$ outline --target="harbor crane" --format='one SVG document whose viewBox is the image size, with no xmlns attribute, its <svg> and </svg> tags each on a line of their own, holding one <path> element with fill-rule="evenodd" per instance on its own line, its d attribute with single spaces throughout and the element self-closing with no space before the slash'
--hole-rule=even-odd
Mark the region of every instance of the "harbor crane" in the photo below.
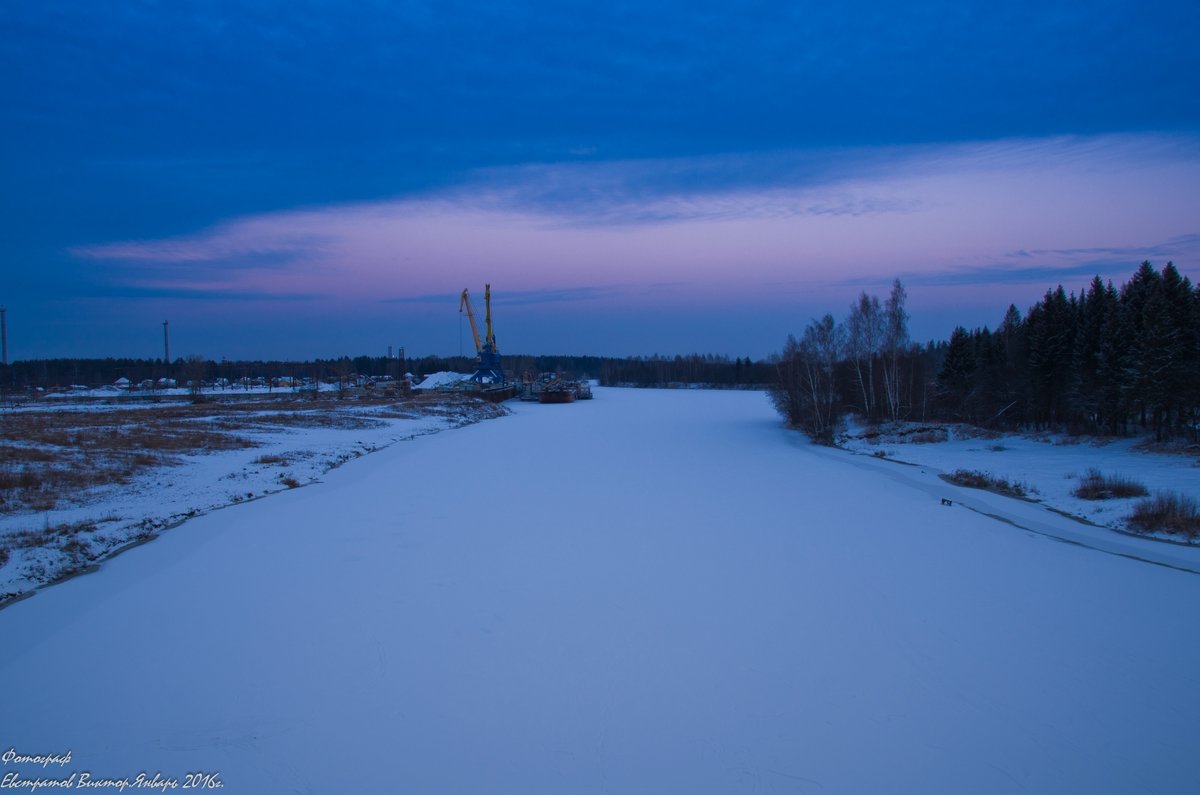
<svg viewBox="0 0 1200 795">
<path fill-rule="evenodd" d="M 505 378 L 501 363 L 501 357 L 497 348 L 492 323 L 490 301 L 490 283 L 485 288 L 486 336 L 481 340 L 474 313 L 470 301 L 468 289 L 464 288 L 461 294 L 460 305 L 460 314 L 465 311 L 469 321 L 477 353 L 477 370 L 471 377 L 472 381 L 481 383 L 504 384 Z"/>
</svg>

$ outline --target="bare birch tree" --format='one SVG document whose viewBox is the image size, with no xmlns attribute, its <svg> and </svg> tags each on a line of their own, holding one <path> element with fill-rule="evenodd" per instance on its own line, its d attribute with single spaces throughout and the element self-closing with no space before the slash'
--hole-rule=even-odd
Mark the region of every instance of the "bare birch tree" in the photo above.
<svg viewBox="0 0 1200 795">
<path fill-rule="evenodd" d="M 902 393 L 900 359 L 907 349 L 909 340 L 907 325 L 908 315 L 905 309 L 906 291 L 897 277 L 885 305 L 884 316 L 884 377 L 885 395 L 889 417 L 894 421 L 901 417 L 901 397 Z"/>
<path fill-rule="evenodd" d="M 777 407 L 788 419 L 790 424 L 804 430 L 815 440 L 828 443 L 832 441 L 833 433 L 838 417 L 838 393 L 835 378 L 835 368 L 845 344 L 845 329 L 835 321 L 832 315 L 827 314 L 822 319 L 812 321 L 806 329 L 800 342 L 790 335 L 778 366 L 778 380 L 772 396 Z"/>
<path fill-rule="evenodd" d="M 862 412 L 869 421 L 876 416 L 874 373 L 874 364 L 884 339 L 884 320 L 878 297 L 868 295 L 864 290 L 856 303 L 852 304 L 847 325 L 847 340 L 846 353 L 854 368 L 855 378 L 862 401 Z"/>
</svg>

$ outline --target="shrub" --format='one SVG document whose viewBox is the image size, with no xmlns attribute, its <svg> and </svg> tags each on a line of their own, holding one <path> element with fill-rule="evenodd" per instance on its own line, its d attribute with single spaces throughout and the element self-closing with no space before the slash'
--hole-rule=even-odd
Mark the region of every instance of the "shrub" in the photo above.
<svg viewBox="0 0 1200 795">
<path fill-rule="evenodd" d="M 255 459 L 252 463 L 263 465 L 269 465 L 273 464 L 282 465 L 287 465 L 288 460 L 282 456 L 273 454 L 264 454 Z"/>
<path fill-rule="evenodd" d="M 284 475 L 280 477 L 279 482 L 290 489 L 299 487 L 301 484 L 296 478 L 290 475 Z"/>
<path fill-rule="evenodd" d="M 1017 481 L 1011 481 L 985 472 L 960 469 L 942 477 L 949 482 L 967 487 L 993 491 L 1008 496 L 1025 498 L 1032 489 Z"/>
<path fill-rule="evenodd" d="M 1158 492 L 1153 497 L 1137 502 L 1127 520 L 1131 526 L 1142 532 L 1162 532 L 1184 535 L 1193 540 L 1200 534 L 1200 504 L 1192 497 L 1170 492 Z"/>
<path fill-rule="evenodd" d="M 63 551 L 73 556 L 87 557 L 90 553 L 90 548 L 86 543 L 76 538 L 72 538 L 60 548 Z"/>
<path fill-rule="evenodd" d="M 1148 491 L 1144 485 L 1129 478 L 1119 475 L 1102 475 L 1100 470 L 1090 468 L 1072 493 L 1078 498 L 1090 500 L 1103 500 L 1117 498 L 1143 497 L 1148 495 Z"/>
</svg>

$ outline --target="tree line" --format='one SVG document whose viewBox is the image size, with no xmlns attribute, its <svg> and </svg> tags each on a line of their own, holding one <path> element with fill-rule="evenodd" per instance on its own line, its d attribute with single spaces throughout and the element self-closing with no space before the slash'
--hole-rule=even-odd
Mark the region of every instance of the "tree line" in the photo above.
<svg viewBox="0 0 1200 795">
<path fill-rule="evenodd" d="M 19 389 L 66 387 L 76 385 L 95 387 L 113 383 L 121 377 L 136 383 L 174 377 L 181 385 L 187 380 L 210 381 L 223 378 L 232 383 L 246 378 L 338 380 L 359 376 L 399 378 L 406 373 L 423 376 L 442 371 L 473 372 L 476 366 L 474 357 L 410 357 L 362 356 L 300 361 L 272 360 L 216 361 L 193 355 L 172 360 L 123 358 L 22 360 L 0 367 L 0 387 Z M 639 357 L 539 356 L 517 354 L 503 356 L 503 365 L 509 380 L 549 372 L 576 378 L 596 378 L 604 385 L 664 387 L 682 383 L 732 387 L 768 387 L 774 376 L 774 365 L 764 360 L 708 354 Z"/>
<path fill-rule="evenodd" d="M 1024 316 L 1011 304 L 997 330 L 956 328 L 948 340 L 913 345 L 907 333 L 906 291 L 897 279 L 884 303 L 864 292 L 841 323 L 829 315 L 811 322 L 799 339 L 790 336 L 776 362 L 775 405 L 788 421 L 820 441 L 830 441 L 839 419 L 851 411 L 871 421 L 908 419 L 958 421 L 999 428 L 1061 428 L 1072 432 L 1120 435 L 1148 433 L 1159 439 L 1200 436 L 1200 291 L 1170 263 L 1159 271 L 1146 261 L 1120 289 L 1096 277 L 1079 295 L 1052 288 Z"/>
</svg>

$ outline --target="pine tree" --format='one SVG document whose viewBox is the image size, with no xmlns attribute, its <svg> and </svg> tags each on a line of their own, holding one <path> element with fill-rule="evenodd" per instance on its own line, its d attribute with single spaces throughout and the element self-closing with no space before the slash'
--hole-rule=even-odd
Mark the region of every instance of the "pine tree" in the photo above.
<svg viewBox="0 0 1200 795">
<path fill-rule="evenodd" d="M 1101 414 L 1102 390 L 1101 368 L 1105 326 L 1110 309 L 1107 305 L 1108 294 L 1101 279 L 1097 274 L 1079 303 L 1079 314 L 1073 354 L 1070 399 L 1073 413 L 1081 414 L 1085 421 L 1094 426 L 1100 425 L 1103 421 Z"/>
<path fill-rule="evenodd" d="M 971 336 L 964 327 L 959 326 L 952 333 L 942 366 L 937 378 L 940 405 L 957 419 L 970 419 L 968 400 L 972 391 L 972 380 L 977 366 Z"/>
<path fill-rule="evenodd" d="M 1163 362 L 1164 371 L 1160 378 L 1165 391 L 1165 402 L 1162 407 L 1166 432 L 1173 434 L 1184 430 L 1186 417 L 1190 416 L 1194 395 L 1190 390 L 1194 380 L 1195 371 L 1200 364 L 1195 357 L 1194 330 L 1191 326 L 1194 291 L 1189 280 L 1181 276 L 1173 264 L 1169 261 L 1161 273 L 1163 298 L 1168 316 L 1162 333 Z"/>
<path fill-rule="evenodd" d="M 1154 372 L 1161 365 L 1156 350 L 1156 326 L 1155 313 L 1164 309 L 1161 299 L 1161 278 L 1148 261 L 1143 261 L 1132 279 L 1121 290 L 1122 327 L 1129 341 L 1125 379 L 1129 406 L 1139 425 L 1146 428 L 1152 422 L 1155 400 Z"/>
<path fill-rule="evenodd" d="M 1008 422 L 1023 422 L 1029 417 L 1029 392 L 1027 340 L 1025 323 L 1015 305 L 1010 305 L 997 333 L 1003 350 L 1003 367 L 1001 379 L 1004 406 L 997 412 Z"/>
<path fill-rule="evenodd" d="M 1069 300 L 1061 284 L 1055 291 L 1048 291 L 1040 304 L 1032 308 L 1026 321 L 1029 350 L 1030 385 L 1034 403 L 1035 419 L 1041 423 L 1056 423 L 1066 420 L 1067 390 L 1071 376 L 1071 366 L 1077 302 L 1073 295 Z"/>
<path fill-rule="evenodd" d="M 1129 378 L 1130 334 L 1125 313 L 1121 309 L 1118 293 L 1110 281 L 1106 284 L 1100 306 L 1103 312 L 1096 376 L 1096 387 L 1099 394 L 1098 417 L 1098 427 L 1114 434 L 1124 434 L 1128 422 L 1131 385 Z"/>
</svg>

